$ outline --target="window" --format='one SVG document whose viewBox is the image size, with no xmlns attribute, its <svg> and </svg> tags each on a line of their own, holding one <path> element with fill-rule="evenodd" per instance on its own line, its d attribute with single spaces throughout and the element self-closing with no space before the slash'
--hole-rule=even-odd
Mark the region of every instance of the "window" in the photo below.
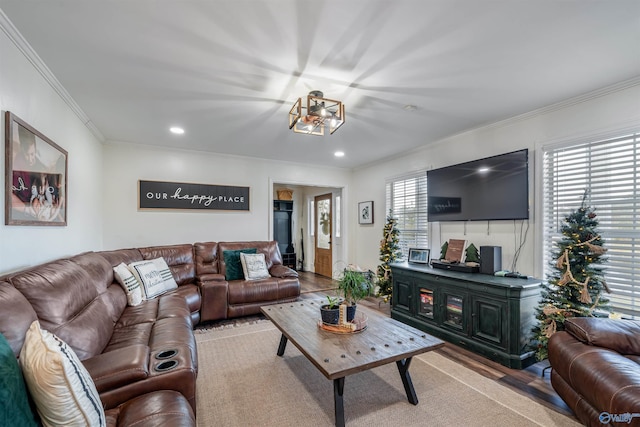
<svg viewBox="0 0 640 427">
<path fill-rule="evenodd" d="M 403 255 L 403 260 L 407 258 L 409 248 L 428 248 L 427 196 L 427 180 L 425 171 L 422 171 L 388 180 L 386 186 L 386 210 L 385 221 L 390 209 L 397 220 L 397 227 L 400 232 L 399 237 L 399 245 Z"/>
<path fill-rule="evenodd" d="M 560 225 L 567 214 L 579 207 L 585 190 L 589 191 L 588 204 L 596 209 L 600 232 L 604 240 L 608 260 L 604 265 L 606 282 L 612 293 L 605 296 L 610 299 L 613 310 L 628 316 L 640 316 L 640 132 L 636 131 L 612 138 L 543 147 L 543 264 L 545 268 L 545 277 L 551 270 L 551 253 L 555 242 L 561 239 Z"/>
</svg>

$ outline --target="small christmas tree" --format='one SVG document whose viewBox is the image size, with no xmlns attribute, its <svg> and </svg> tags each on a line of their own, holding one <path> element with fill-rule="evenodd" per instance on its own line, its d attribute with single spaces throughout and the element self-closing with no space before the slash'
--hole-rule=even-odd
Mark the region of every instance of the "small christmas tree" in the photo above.
<svg viewBox="0 0 640 427">
<path fill-rule="evenodd" d="M 472 262 L 479 263 L 480 260 L 478 250 L 473 243 L 470 243 L 465 251 L 465 262 Z"/>
<path fill-rule="evenodd" d="M 397 219 L 392 214 L 390 209 L 383 231 L 383 238 L 380 242 L 380 260 L 382 263 L 377 267 L 378 289 L 378 296 L 387 297 L 392 294 L 392 281 L 391 270 L 389 264 L 395 261 L 401 254 L 399 247 L 399 231 L 396 227 L 397 223 Z"/>
<path fill-rule="evenodd" d="M 553 271 L 548 278 L 548 283 L 542 284 L 542 298 L 538 308 L 536 308 L 538 324 L 534 327 L 536 356 L 539 361 L 548 358 L 547 347 L 549 338 L 557 331 L 564 329 L 564 320 L 573 317 L 593 317 L 595 310 L 609 311 L 608 300 L 602 297 L 603 291 L 610 292 L 605 281 L 602 270 L 597 266 L 605 261 L 602 257 L 607 250 L 603 247 L 603 241 L 597 230 L 598 223 L 594 208 L 586 206 L 586 191 L 581 206 L 581 207 L 567 216 L 561 228 L 563 238 L 557 243 L 557 247 L 553 254 Z"/>
<path fill-rule="evenodd" d="M 440 258 L 438 259 L 443 260 L 446 258 L 446 254 L 448 249 L 448 241 L 444 241 L 446 242 L 441 246 Z"/>
</svg>

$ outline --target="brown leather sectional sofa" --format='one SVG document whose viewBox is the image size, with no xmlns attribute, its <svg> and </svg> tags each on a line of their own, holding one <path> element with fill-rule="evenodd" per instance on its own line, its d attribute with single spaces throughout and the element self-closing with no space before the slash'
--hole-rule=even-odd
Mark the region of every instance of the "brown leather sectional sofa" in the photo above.
<svg viewBox="0 0 640 427">
<path fill-rule="evenodd" d="M 573 411 L 581 422 L 589 426 L 615 425 L 640 426 L 640 323 L 629 320 L 617 320 L 605 318 L 574 318 L 564 322 L 565 330 L 552 335 L 548 344 L 549 361 L 552 367 L 551 382 L 556 391 Z"/>
<path fill-rule="evenodd" d="M 105 407 L 109 425 L 154 425 L 195 426 L 197 355 L 193 327 L 201 321 L 222 319 L 259 312 L 260 305 L 296 300 L 301 292 L 296 272 L 284 266 L 276 242 L 244 242 L 222 243 L 203 243 L 150 247 L 85 253 L 51 262 L 0 277 L 0 329 L 17 357 L 22 347 L 27 329 L 36 318 L 43 328 L 57 335 L 74 350 L 91 375 Z M 126 294 L 114 278 L 113 267 L 122 262 L 129 263 L 163 256 L 178 285 L 177 289 L 136 306 L 127 306 Z M 226 281 L 223 251 L 252 248 L 264 254 L 272 277 L 253 281 Z M 166 370 L 160 370 L 167 365 L 176 365 Z"/>
</svg>

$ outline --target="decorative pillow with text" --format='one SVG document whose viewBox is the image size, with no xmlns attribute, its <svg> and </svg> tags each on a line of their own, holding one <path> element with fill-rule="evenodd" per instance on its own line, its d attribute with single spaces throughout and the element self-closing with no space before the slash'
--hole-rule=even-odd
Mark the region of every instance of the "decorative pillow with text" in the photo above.
<svg viewBox="0 0 640 427">
<path fill-rule="evenodd" d="M 270 276 L 266 265 L 265 256 L 263 253 L 249 254 L 244 253 L 240 253 L 240 257 L 241 263 L 243 269 L 245 280 L 256 280 L 260 279 L 269 278 Z"/>
<path fill-rule="evenodd" d="M 177 284 L 165 260 L 161 257 L 152 260 L 140 261 L 129 264 L 129 268 L 143 286 L 146 299 L 152 299 L 169 291 L 177 288 Z"/>
</svg>

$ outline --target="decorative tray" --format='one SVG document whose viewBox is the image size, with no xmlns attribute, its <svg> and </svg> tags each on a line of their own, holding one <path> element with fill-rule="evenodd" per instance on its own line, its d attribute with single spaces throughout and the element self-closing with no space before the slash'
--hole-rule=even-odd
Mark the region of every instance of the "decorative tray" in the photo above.
<svg viewBox="0 0 640 427">
<path fill-rule="evenodd" d="M 349 334 L 358 333 L 364 331 L 367 327 L 367 316 L 363 313 L 357 312 L 353 320 L 344 324 L 331 324 L 325 323 L 321 320 L 318 320 L 318 327 L 329 332 L 340 334 Z"/>
</svg>

